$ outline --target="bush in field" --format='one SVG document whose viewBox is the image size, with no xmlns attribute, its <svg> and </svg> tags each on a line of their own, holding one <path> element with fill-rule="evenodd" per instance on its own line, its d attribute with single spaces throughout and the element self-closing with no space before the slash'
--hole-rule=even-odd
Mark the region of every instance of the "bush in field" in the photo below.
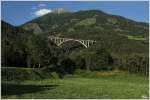
<svg viewBox="0 0 150 100">
<path fill-rule="evenodd" d="M 83 57 L 78 53 L 73 53 L 70 55 L 71 59 L 75 62 L 76 69 L 86 69 L 86 63 L 84 57 Z"/>
<path fill-rule="evenodd" d="M 59 79 L 59 75 L 55 72 L 52 72 L 51 74 L 54 79 Z"/>
<path fill-rule="evenodd" d="M 52 74 L 51 76 L 51 73 L 45 70 L 41 70 L 28 68 L 20 68 L 14 67 L 16 68 L 7 67 L 6 68 L 2 68 L 1 71 L 2 81 L 13 81 L 11 80 L 15 81 L 19 81 L 30 80 L 39 80 L 49 78 L 51 78 Z"/>
<path fill-rule="evenodd" d="M 118 69 L 127 71 L 131 73 L 140 73 L 146 75 L 148 75 L 149 71 L 149 58 L 147 57 L 145 57 L 135 54 L 132 55 L 120 58 L 116 58 L 115 60 L 115 64 L 114 64 L 116 67 Z"/>
<path fill-rule="evenodd" d="M 148 57 L 144 57 L 136 55 L 133 55 L 135 56 L 132 56 L 128 59 L 127 60 L 126 65 L 127 63 L 127 68 L 129 72 L 138 73 L 142 73 L 146 75 L 148 75 L 149 67 L 149 61 Z"/>
<path fill-rule="evenodd" d="M 85 60 L 83 57 L 79 56 L 78 56 L 74 59 L 75 65 L 76 63 L 76 68 L 79 69 L 86 69 Z"/>
<path fill-rule="evenodd" d="M 113 68 L 113 61 L 114 63 L 112 56 L 110 54 L 106 49 L 102 48 L 99 48 L 91 52 L 84 52 L 82 55 L 84 56 L 86 64 L 86 69 L 89 70 L 112 70 Z"/>
<path fill-rule="evenodd" d="M 112 66 L 113 62 L 113 59 L 110 54 L 106 49 L 100 49 L 96 50 L 95 56 L 96 54 L 96 59 L 94 60 L 97 60 L 95 63 L 94 69 L 99 70 L 112 70 L 111 64 Z M 99 66 L 101 67 L 98 67 Z"/>
<path fill-rule="evenodd" d="M 64 74 L 73 74 L 73 73 L 75 70 L 75 63 L 69 58 L 65 58 L 61 60 L 63 61 L 60 62 L 60 67 Z"/>
</svg>

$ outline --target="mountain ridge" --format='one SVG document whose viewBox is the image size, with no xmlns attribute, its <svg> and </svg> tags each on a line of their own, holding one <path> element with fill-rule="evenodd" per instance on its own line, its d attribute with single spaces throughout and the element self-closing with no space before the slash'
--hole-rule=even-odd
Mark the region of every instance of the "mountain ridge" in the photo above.
<svg viewBox="0 0 150 100">
<path fill-rule="evenodd" d="M 29 23 L 32 24 L 30 23 L 38 24 L 42 30 L 42 27 L 48 27 L 45 29 L 48 30 L 47 28 L 54 27 L 51 25 L 57 24 L 54 26 L 59 26 L 60 29 L 60 27 L 69 28 L 71 27 L 65 27 L 68 23 L 68 26 L 72 26 L 72 24 L 74 24 L 75 26 L 76 23 L 77 22 L 83 20 L 87 18 L 91 18 L 95 17 L 96 19 L 96 24 L 108 24 L 112 25 L 109 27 L 116 26 L 112 28 L 116 28 L 118 25 L 120 28 L 121 24 L 125 24 L 121 26 L 124 27 L 126 27 L 128 24 L 134 28 L 134 26 L 142 27 L 146 27 L 148 30 L 148 24 L 134 21 L 121 16 L 117 16 L 108 14 L 98 10 L 90 10 L 88 11 L 81 11 L 73 13 L 54 14 L 50 13 L 43 16 L 37 18 L 26 23 L 20 26 L 24 26 Z M 73 20 L 76 20 L 76 22 L 75 21 L 73 22 L 75 23 L 71 22 Z M 66 24 L 63 26 L 62 26 L 62 24 Z M 60 24 L 61 24 L 61 25 L 57 25 Z M 118 20 L 118 24 L 117 22 Z M 53 30 L 52 28 L 51 30 Z M 114 25 L 115 24 L 117 25 Z"/>
<path fill-rule="evenodd" d="M 141 23 L 146 25 L 147 24 L 148 25 L 150 23 L 146 22 L 138 21 L 128 18 L 124 16 L 118 15 L 107 13 L 101 10 L 93 9 L 91 10 L 81 10 L 73 12 L 63 12 L 66 13 L 76 13 L 81 12 L 92 11 L 96 11 L 107 15 L 120 17 L 121 18 L 129 20 L 134 22 Z M 23 26 L 23 25 L 28 23 L 34 20 L 47 15 L 52 14 L 56 14 L 54 13 L 48 13 L 42 16 L 37 17 L 33 19 L 23 23 L 24 24 L 22 24 L 18 26 Z"/>
</svg>

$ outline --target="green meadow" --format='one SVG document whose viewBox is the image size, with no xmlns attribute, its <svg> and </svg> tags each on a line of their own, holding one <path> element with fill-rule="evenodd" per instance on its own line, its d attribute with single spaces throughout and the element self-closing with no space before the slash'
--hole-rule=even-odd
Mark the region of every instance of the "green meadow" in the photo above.
<svg viewBox="0 0 150 100">
<path fill-rule="evenodd" d="M 63 78 L 62 79 L 58 78 L 42 79 L 36 80 L 13 81 L 2 81 L 2 98 L 9 99 L 37 99 L 64 99 L 92 99 L 114 99 L 112 98 L 119 99 L 133 99 L 148 98 L 148 77 L 136 74 L 130 74 L 127 72 L 114 71 L 104 72 L 100 72 L 80 71 L 76 71 L 74 75 L 67 75 Z"/>
</svg>

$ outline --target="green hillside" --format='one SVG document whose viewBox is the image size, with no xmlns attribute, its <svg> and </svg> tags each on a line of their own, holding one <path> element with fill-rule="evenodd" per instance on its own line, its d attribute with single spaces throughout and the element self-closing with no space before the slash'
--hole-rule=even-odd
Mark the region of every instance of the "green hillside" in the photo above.
<svg viewBox="0 0 150 100">
<path fill-rule="evenodd" d="M 31 30 L 35 33 L 38 33 L 34 31 L 39 29 L 41 34 L 52 35 L 63 37 L 77 38 L 80 39 L 92 39 L 97 41 L 96 47 L 97 46 L 103 46 L 109 50 L 111 52 L 117 55 L 119 54 L 125 55 L 129 55 L 132 53 L 137 53 L 146 56 L 148 56 L 148 24 L 146 23 L 136 22 L 129 19 L 124 18 L 124 17 L 107 14 L 101 11 L 95 10 L 91 10 L 87 11 L 82 11 L 71 13 L 65 13 L 57 14 L 51 13 L 40 17 L 26 23 L 22 25 L 23 28 L 27 30 Z M 35 26 L 39 26 L 37 27 L 32 27 L 31 29 L 30 25 Z"/>
<path fill-rule="evenodd" d="M 100 35 L 102 30 L 104 33 L 108 33 L 112 34 L 114 33 L 118 33 L 126 35 L 130 35 L 141 36 L 145 37 L 148 36 L 148 24 L 146 23 L 142 23 L 133 21 L 120 16 L 110 15 L 100 11 L 96 10 L 90 10 L 88 11 L 82 11 L 71 13 L 65 13 L 59 14 L 51 13 L 40 17 L 26 23 L 22 25 L 25 29 L 29 29 L 30 28 L 26 28 L 29 24 L 33 24 L 35 26 L 39 26 L 42 31 L 45 32 L 49 32 L 49 34 L 52 34 L 53 32 L 57 32 L 54 34 L 58 35 L 58 33 L 70 34 L 69 33 L 69 32 L 74 30 L 77 34 L 80 29 L 86 30 L 92 28 L 93 30 L 93 34 L 91 35 L 94 35 L 94 30 L 98 29 Z M 95 38 L 93 37 L 93 39 L 97 39 Z M 86 34 L 88 34 L 87 32 Z M 72 34 L 71 36 L 73 36 Z"/>
<path fill-rule="evenodd" d="M 149 35 L 148 31 L 149 31 L 147 23 L 136 22 L 132 20 L 119 16 L 112 15 L 96 10 L 88 10 L 90 11 L 67 12 L 58 14 L 54 13 L 50 13 L 46 15 L 39 17 L 20 26 L 16 27 L 10 25 L 2 21 L 2 65 L 4 66 L 39 67 L 37 68 L 43 67 L 47 67 L 57 72 L 62 74 L 71 73 L 76 69 L 103 70 L 121 69 L 125 69 L 131 72 L 139 72 L 143 73 L 147 75 L 148 73 L 148 55 L 149 51 L 148 46 Z M 75 42 L 63 44 L 62 47 L 58 47 L 51 42 L 53 41 L 48 41 L 48 35 L 60 36 L 59 37 L 96 40 L 95 44 L 86 49 L 82 47 L 82 48 Z M 65 49 L 68 49 L 73 50 L 67 55 Z"/>
</svg>

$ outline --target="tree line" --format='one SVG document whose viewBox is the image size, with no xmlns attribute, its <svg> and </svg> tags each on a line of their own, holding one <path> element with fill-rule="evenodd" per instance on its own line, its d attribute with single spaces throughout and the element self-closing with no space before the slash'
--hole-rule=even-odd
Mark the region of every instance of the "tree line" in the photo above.
<svg viewBox="0 0 150 100">
<path fill-rule="evenodd" d="M 113 57 L 111 53 L 105 48 L 100 47 L 96 45 L 92 46 L 95 48 L 83 49 L 78 52 L 74 51 L 69 55 L 67 55 L 63 49 L 63 48 L 58 47 L 55 45 L 45 37 L 42 35 L 38 35 L 32 34 L 26 38 L 24 42 L 21 42 L 21 47 L 18 46 L 18 43 L 11 45 L 6 43 L 9 41 L 5 41 L 5 45 L 2 45 L 2 66 L 22 67 L 37 68 L 48 69 L 52 71 L 55 71 L 62 74 L 62 75 L 67 74 L 73 74 L 73 72 L 77 69 L 87 70 L 96 71 L 103 70 L 108 71 L 117 69 L 121 70 L 125 70 L 130 72 L 133 73 L 143 73 L 144 75 L 148 75 L 148 71 L 149 67 L 148 57 L 144 57 L 137 55 L 127 56 L 129 57 L 123 58 L 117 58 Z"/>
</svg>

